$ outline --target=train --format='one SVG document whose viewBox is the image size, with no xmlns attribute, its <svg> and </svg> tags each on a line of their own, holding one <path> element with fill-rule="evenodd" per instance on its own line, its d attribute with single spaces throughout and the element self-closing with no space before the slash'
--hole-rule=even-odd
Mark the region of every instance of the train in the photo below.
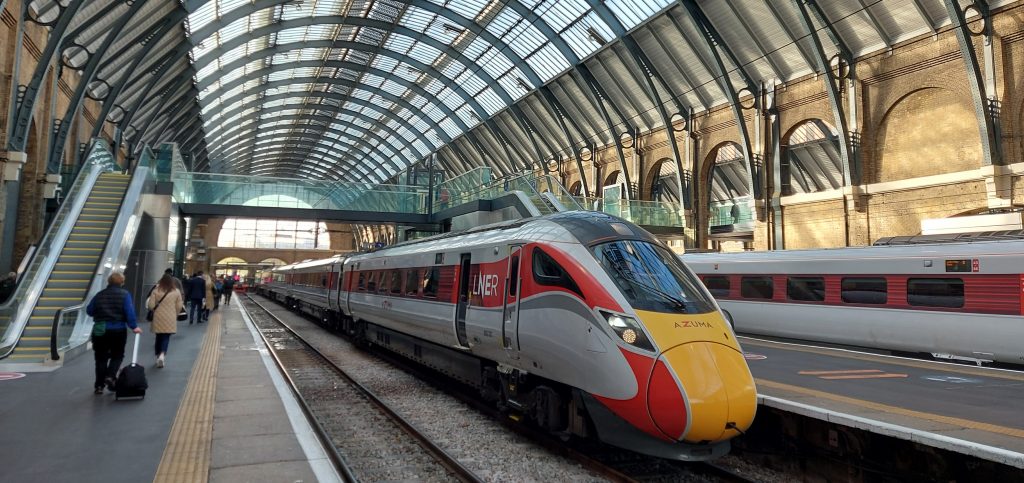
<svg viewBox="0 0 1024 483">
<path fill-rule="evenodd" d="M 692 271 L 650 233 L 623 219 L 596 212 L 566 212 L 485 226 L 399 244 L 373 252 L 303 262 L 274 269 L 257 291 L 288 307 L 312 316 L 327 328 L 365 344 L 387 349 L 478 389 L 481 396 L 514 418 L 564 438 L 585 437 L 652 456 L 685 461 L 700 461 L 719 457 L 729 452 L 731 439 L 750 428 L 757 406 L 756 387 L 738 341 L 715 300 Z"/>
<path fill-rule="evenodd" d="M 981 364 L 995 363 L 1020 366 L 1024 361 L 1024 241 L 1010 240 L 849 248 L 728 253 L 698 253 L 682 255 L 724 309 L 730 313 L 738 333 L 882 350 L 897 354 Z"/>
</svg>

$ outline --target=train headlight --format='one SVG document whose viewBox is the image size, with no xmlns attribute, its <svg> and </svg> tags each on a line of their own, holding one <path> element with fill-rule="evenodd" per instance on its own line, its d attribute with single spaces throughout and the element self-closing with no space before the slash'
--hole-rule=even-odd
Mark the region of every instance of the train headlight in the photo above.
<svg viewBox="0 0 1024 483">
<path fill-rule="evenodd" d="M 646 335 L 637 321 L 633 318 L 615 314 L 603 313 L 612 330 L 626 343 L 641 349 L 650 351 L 654 351 L 653 345 Z"/>
</svg>

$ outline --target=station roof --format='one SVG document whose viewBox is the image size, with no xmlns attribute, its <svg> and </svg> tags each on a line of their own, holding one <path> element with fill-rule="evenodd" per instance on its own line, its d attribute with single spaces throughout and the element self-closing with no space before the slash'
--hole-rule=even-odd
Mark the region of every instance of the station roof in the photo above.
<svg viewBox="0 0 1024 483">
<path fill-rule="evenodd" d="M 380 182 L 432 154 L 455 175 L 483 164 L 507 174 L 644 132 L 687 120 L 691 115 L 734 101 L 729 85 L 741 97 L 762 84 L 781 84 L 820 70 L 817 58 L 859 57 L 938 30 L 951 22 L 942 0 L 823 0 L 808 2 L 812 33 L 796 1 L 752 0 L 216 0 L 92 0 L 32 0 L 30 10 L 42 24 L 55 22 L 63 8 L 76 11 L 62 50 L 64 65 L 90 77 L 88 96 L 104 102 L 103 117 L 120 126 L 126 139 L 137 145 L 175 140 L 196 158 L 195 168 L 229 173 Z M 819 54 L 811 35 L 824 46 Z M 988 2 L 992 8 L 1011 1 Z"/>
</svg>

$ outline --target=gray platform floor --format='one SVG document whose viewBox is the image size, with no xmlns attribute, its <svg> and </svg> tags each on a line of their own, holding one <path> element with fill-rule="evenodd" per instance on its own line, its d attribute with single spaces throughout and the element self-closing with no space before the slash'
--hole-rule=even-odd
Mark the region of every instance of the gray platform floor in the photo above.
<svg viewBox="0 0 1024 483">
<path fill-rule="evenodd" d="M 179 325 L 177 334 L 172 338 L 165 369 L 156 368 L 152 349 L 154 337 L 144 322 L 139 361 L 146 369 L 149 385 L 146 399 L 115 401 L 112 393 L 92 394 L 93 360 L 92 351 L 68 361 L 64 367 L 50 373 L 29 373 L 21 379 L 0 380 L 0 481 L 93 482 L 142 482 L 153 481 L 189 377 L 208 325 Z M 277 482 L 316 481 L 286 414 L 284 407 L 236 304 L 217 311 L 214 316 L 224 316 L 218 369 L 209 478 L 215 482 Z M 126 351 L 126 364 L 130 358 L 132 340 L 130 336 Z"/>
</svg>

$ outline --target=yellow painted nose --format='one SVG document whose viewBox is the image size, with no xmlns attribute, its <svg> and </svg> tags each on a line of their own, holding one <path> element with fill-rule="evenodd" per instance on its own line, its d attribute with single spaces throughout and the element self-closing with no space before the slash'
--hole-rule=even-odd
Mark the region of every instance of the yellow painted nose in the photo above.
<svg viewBox="0 0 1024 483">
<path fill-rule="evenodd" d="M 660 356 L 660 360 L 666 363 L 680 384 L 689 409 L 687 428 L 681 439 L 690 443 L 715 442 L 733 437 L 748 429 L 752 422 L 756 411 L 756 391 L 753 380 L 742 354 L 734 348 L 714 342 L 691 342 L 671 348 Z"/>
</svg>

